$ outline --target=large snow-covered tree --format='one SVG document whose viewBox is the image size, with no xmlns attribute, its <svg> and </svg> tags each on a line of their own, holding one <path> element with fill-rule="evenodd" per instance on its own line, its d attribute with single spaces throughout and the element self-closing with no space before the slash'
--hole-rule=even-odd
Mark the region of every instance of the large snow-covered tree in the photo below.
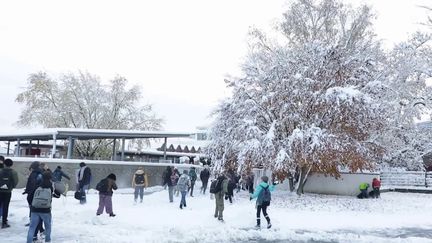
<svg viewBox="0 0 432 243">
<path fill-rule="evenodd" d="M 325 0 L 318 2 L 310 0 L 297 0 L 291 4 L 278 29 L 281 36 L 277 41 L 268 37 L 259 30 L 252 31 L 251 49 L 242 67 L 243 77 L 227 81 L 234 91 L 232 99 L 223 103 L 218 111 L 215 124 L 211 134 L 212 141 L 207 150 L 219 169 L 234 163 L 242 170 L 255 166 L 262 166 L 273 170 L 280 177 L 297 177 L 297 193 L 300 193 L 308 175 L 312 171 L 320 172 L 337 177 L 342 168 L 352 171 L 373 168 L 375 162 L 385 152 L 378 142 L 377 132 L 387 125 L 387 120 L 383 115 L 382 107 L 371 91 L 383 72 L 385 56 L 375 38 L 371 23 L 373 16 L 369 7 L 363 6 L 357 9 L 353 9 L 336 0 Z"/>
<path fill-rule="evenodd" d="M 71 73 L 62 75 L 54 79 L 44 72 L 29 74 L 27 86 L 23 92 L 18 95 L 16 101 L 24 106 L 19 119 L 18 124 L 22 126 L 32 126 L 37 125 L 49 128 L 57 127 L 99 129 L 118 129 L 155 130 L 160 129 L 162 120 L 155 115 L 150 104 L 143 105 L 140 103 L 141 97 L 141 90 L 139 86 L 128 87 L 128 82 L 125 78 L 118 76 L 109 81 L 109 85 L 104 85 L 98 77 L 87 72 Z M 76 151 L 80 157 L 109 157 L 110 151 L 107 146 L 113 141 L 99 140 L 91 140 L 87 141 L 76 141 Z M 138 146 L 142 146 L 145 141 L 139 139 Z"/>
</svg>

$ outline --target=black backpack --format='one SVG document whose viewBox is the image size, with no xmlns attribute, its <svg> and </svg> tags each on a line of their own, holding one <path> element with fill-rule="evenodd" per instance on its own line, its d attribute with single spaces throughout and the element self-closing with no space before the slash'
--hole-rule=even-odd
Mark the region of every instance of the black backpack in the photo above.
<svg viewBox="0 0 432 243">
<path fill-rule="evenodd" d="M 8 169 L 1 169 L 0 172 L 0 191 L 10 191 L 13 187 L 14 183 L 13 182 L 12 171 Z"/>
<path fill-rule="evenodd" d="M 107 179 L 102 179 L 96 186 L 96 190 L 100 192 L 108 192 L 108 184 Z"/>
<path fill-rule="evenodd" d="M 211 182 L 210 189 L 210 193 L 214 193 L 213 194 L 220 192 L 222 189 L 222 187 L 223 179 L 219 180 L 220 179 L 216 180 L 215 180 Z"/>
<path fill-rule="evenodd" d="M 135 184 L 141 185 L 144 184 L 145 180 L 145 178 L 144 174 L 135 174 Z"/>
</svg>

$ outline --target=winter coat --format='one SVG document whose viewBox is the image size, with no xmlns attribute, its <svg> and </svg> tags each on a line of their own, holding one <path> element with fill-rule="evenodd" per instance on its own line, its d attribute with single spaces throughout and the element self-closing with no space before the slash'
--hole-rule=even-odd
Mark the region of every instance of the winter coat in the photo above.
<svg viewBox="0 0 432 243">
<path fill-rule="evenodd" d="M 381 184 L 380 180 L 379 180 L 375 178 L 372 183 L 372 188 L 380 188 Z"/>
<path fill-rule="evenodd" d="M 83 166 L 78 172 L 78 182 L 80 187 L 82 187 L 86 185 L 90 184 L 91 178 L 91 171 L 89 167 L 85 166 Z"/>
<path fill-rule="evenodd" d="M 29 194 L 30 197 L 41 184 L 42 182 L 42 170 L 39 168 L 33 169 L 29 176 L 27 182 L 26 187 L 24 192 L 28 194 Z"/>
<path fill-rule="evenodd" d="M 270 192 L 274 191 L 275 187 L 274 185 L 270 185 L 267 183 L 263 181 L 257 186 L 257 187 L 253 194 L 251 196 L 252 199 L 257 198 L 257 205 L 262 205 L 264 193 L 261 193 L 265 190 L 264 189 L 268 187 Z"/>
<path fill-rule="evenodd" d="M 54 181 L 58 182 L 62 180 L 62 177 L 64 177 L 69 180 L 70 180 L 70 177 L 61 170 L 62 169 L 56 168 L 52 174 L 53 180 Z"/>
<path fill-rule="evenodd" d="M 369 188 L 369 184 L 367 183 L 362 183 L 359 185 L 359 189 L 362 190 L 367 190 Z"/>
<path fill-rule="evenodd" d="M 190 177 L 186 174 L 182 174 L 179 179 L 178 182 L 177 186 L 178 186 L 179 191 L 183 192 L 187 191 L 189 186 L 190 186 L 191 182 Z"/>
<path fill-rule="evenodd" d="M 191 181 L 191 183 L 195 183 L 195 182 L 197 179 L 197 175 L 195 167 L 192 167 L 189 171 L 189 177 Z"/>
<path fill-rule="evenodd" d="M 141 186 L 148 187 L 148 178 L 146 173 L 142 170 L 137 170 L 133 176 L 132 181 L 132 187 Z M 137 185 L 136 178 L 137 176 L 141 176 L 139 175 L 144 175 L 144 183 L 138 183 Z"/>
<path fill-rule="evenodd" d="M 210 173 L 208 169 L 207 168 L 203 170 L 202 170 L 200 174 L 200 177 L 201 181 L 205 182 L 209 182 L 208 181 L 210 177 Z"/>
<path fill-rule="evenodd" d="M 117 190 L 117 186 L 114 180 L 110 178 L 106 178 L 100 181 L 107 186 L 107 190 L 105 191 L 100 191 L 99 194 L 104 195 L 112 196 L 113 194 L 113 190 Z"/>
<path fill-rule="evenodd" d="M 16 171 L 9 167 L 5 167 L 1 169 L 0 170 L 0 175 L 2 175 L 2 173 L 9 173 L 9 180 L 11 180 L 13 181 L 12 188 L 9 188 L 5 190 L 0 191 L 1 192 L 12 192 L 12 189 L 16 187 L 18 183 L 18 175 Z"/>
</svg>

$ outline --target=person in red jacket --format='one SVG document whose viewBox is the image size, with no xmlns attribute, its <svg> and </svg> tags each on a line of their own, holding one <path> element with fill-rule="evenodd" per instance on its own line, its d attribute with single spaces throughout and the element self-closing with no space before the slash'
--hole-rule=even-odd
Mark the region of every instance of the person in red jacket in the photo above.
<svg viewBox="0 0 432 243">
<path fill-rule="evenodd" d="M 373 193 L 373 197 L 375 198 L 379 198 L 380 196 L 380 191 L 381 183 L 379 179 L 375 178 L 374 177 L 372 183 Z"/>
</svg>

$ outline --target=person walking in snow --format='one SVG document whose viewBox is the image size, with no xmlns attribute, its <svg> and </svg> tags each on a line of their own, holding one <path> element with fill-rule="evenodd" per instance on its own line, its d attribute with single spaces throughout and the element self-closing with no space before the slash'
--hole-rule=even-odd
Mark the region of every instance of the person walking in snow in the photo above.
<svg viewBox="0 0 432 243">
<path fill-rule="evenodd" d="M 164 184 L 168 186 L 169 198 L 170 203 L 174 202 L 173 201 L 174 188 L 176 185 L 177 178 L 177 174 L 174 172 L 172 167 L 171 166 L 167 166 L 165 173 Z"/>
<path fill-rule="evenodd" d="M 200 172 L 200 179 L 202 183 L 201 191 L 204 195 L 205 193 L 208 185 L 208 181 L 210 177 L 210 172 L 208 168 L 208 165 L 205 165 L 204 168 L 205 169 Z"/>
<path fill-rule="evenodd" d="M 105 177 L 107 178 L 101 180 L 97 185 L 95 189 L 99 191 L 99 206 L 97 210 L 96 215 L 98 216 L 102 214 L 105 207 L 106 214 L 107 213 L 110 217 L 114 217 L 116 216 L 113 212 L 112 200 L 113 190 L 117 190 L 117 186 L 115 182 L 116 180 L 116 175 L 112 173 Z"/>
<path fill-rule="evenodd" d="M 78 189 L 79 193 L 80 191 L 80 202 L 81 204 L 85 204 L 86 202 L 86 196 L 85 189 L 88 188 L 91 181 L 91 169 L 83 162 L 82 162 L 79 164 L 80 168 L 77 173 Z"/>
<path fill-rule="evenodd" d="M 215 199 L 216 205 L 214 217 L 219 219 L 217 220 L 222 221 L 223 221 L 224 201 L 224 195 L 227 193 L 228 189 L 228 180 L 223 174 L 218 177 L 216 181 L 212 182 L 210 193 L 214 193 L 215 195 Z"/>
<path fill-rule="evenodd" d="M 27 194 L 27 200 L 29 207 L 29 217 L 31 220 L 31 215 L 32 213 L 31 208 L 35 191 L 42 183 L 43 176 L 43 172 L 40 166 L 40 162 L 36 161 L 31 164 L 29 168 L 30 172 L 30 174 L 27 181 L 25 189 L 23 193 L 23 194 Z M 36 228 L 34 232 L 34 236 L 36 239 L 38 232 L 43 233 L 44 231 L 42 221 L 40 221 Z M 24 226 L 30 226 L 30 221 L 29 223 Z"/>
<path fill-rule="evenodd" d="M 269 215 L 267 213 L 267 208 L 270 204 L 271 198 L 271 193 L 274 189 L 274 185 L 269 185 L 268 182 L 269 178 L 266 176 L 262 176 L 261 178 L 261 182 L 257 187 L 254 193 L 252 194 L 251 195 L 250 200 L 257 198 L 256 202 L 257 216 L 257 223 L 256 228 L 260 228 L 261 224 L 261 220 L 260 216 L 262 211 L 265 218 L 266 218 L 267 224 L 267 228 L 271 228 L 271 224 Z"/>
<path fill-rule="evenodd" d="M 31 206 L 31 216 L 29 228 L 27 236 L 27 243 L 35 242 L 37 239 L 37 234 L 38 229 L 42 223 L 45 225 L 45 230 L 43 231 L 45 240 L 44 242 L 51 242 L 52 220 L 51 210 L 52 200 L 53 196 L 57 198 L 61 196 L 55 192 L 52 180 L 52 175 L 50 171 L 43 172 L 41 182 L 36 189 L 33 195 Z"/>
<path fill-rule="evenodd" d="M 11 200 L 12 190 L 17 186 L 18 182 L 18 175 L 16 171 L 11 168 L 14 162 L 10 159 L 6 159 L 4 162 L 4 168 L 0 169 L 0 204 L 2 211 L 1 216 L 2 214 L 2 224 L 1 228 L 7 228 L 11 226 L 8 223 L 8 215 L 9 205 Z"/>
<path fill-rule="evenodd" d="M 138 198 L 138 194 L 140 198 L 140 203 L 142 203 L 143 202 L 144 188 L 148 187 L 148 179 L 147 175 L 144 171 L 144 168 L 142 167 L 138 167 L 138 169 L 134 174 L 132 180 L 132 187 L 135 189 L 134 194 L 134 200 L 136 204 Z"/>
<path fill-rule="evenodd" d="M 189 175 L 188 173 L 190 180 L 190 187 L 189 186 L 188 190 L 190 189 L 190 196 L 193 197 L 193 192 L 195 183 L 197 179 L 196 167 L 195 169 L 195 167 L 191 167 L 189 171 Z"/>
<path fill-rule="evenodd" d="M 189 186 L 190 188 L 191 182 L 190 178 L 188 175 L 188 171 L 186 170 L 184 170 L 182 175 L 180 177 L 177 184 L 179 190 L 181 194 L 180 209 L 183 209 L 183 207 L 186 207 L 186 196 Z"/>
<path fill-rule="evenodd" d="M 372 183 L 373 193 L 373 197 L 375 198 L 379 198 L 380 196 L 380 191 L 381 183 L 379 179 L 375 178 L 374 177 Z"/>
<path fill-rule="evenodd" d="M 177 185 L 180 175 L 181 175 L 179 171 L 175 166 L 173 172 L 171 175 L 171 179 L 175 179 L 174 184 L 173 182 L 174 186 L 174 194 L 176 197 L 179 196 L 179 192 L 180 192 Z"/>
</svg>

